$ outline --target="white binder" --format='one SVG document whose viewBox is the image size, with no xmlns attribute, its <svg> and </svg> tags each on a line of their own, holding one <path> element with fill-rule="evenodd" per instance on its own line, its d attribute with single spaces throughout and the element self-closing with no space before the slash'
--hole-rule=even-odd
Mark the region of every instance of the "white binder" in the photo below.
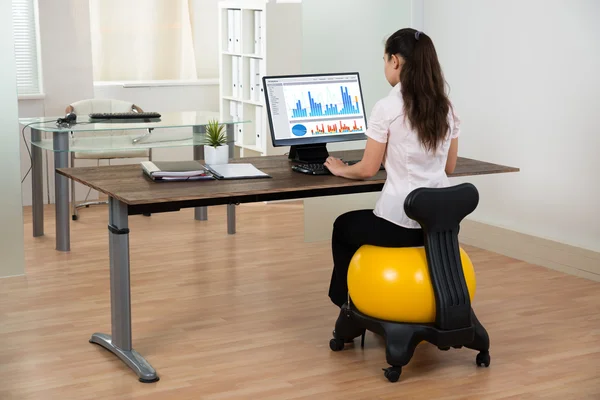
<svg viewBox="0 0 600 400">
<path fill-rule="evenodd" d="M 235 10 L 234 11 L 234 52 L 240 54 L 241 54 L 242 51 L 241 46 L 241 34 L 242 36 L 241 27 L 241 10 L 237 9 Z"/>
<path fill-rule="evenodd" d="M 240 66 L 239 57 L 233 56 L 232 59 L 232 97 L 237 98 L 241 95 L 241 93 L 239 81 L 239 74 Z"/>
<path fill-rule="evenodd" d="M 230 52 L 234 52 L 234 10 L 228 8 L 227 13 L 227 20 L 228 36 L 227 51 Z"/>
<path fill-rule="evenodd" d="M 262 54 L 262 11 L 254 11 L 254 15 L 255 19 L 254 26 L 255 30 L 254 35 L 255 36 L 254 41 L 254 52 L 257 56 Z"/>
<path fill-rule="evenodd" d="M 243 119 L 243 105 L 241 102 L 237 102 L 237 115 L 238 121 Z M 243 136 L 242 137 L 243 125 L 245 124 L 236 124 L 237 128 L 238 138 L 242 138 Z"/>
<path fill-rule="evenodd" d="M 241 57 L 238 57 L 238 79 L 237 77 L 238 83 L 238 96 L 240 99 L 245 98 L 244 89 L 244 77 L 242 73 L 243 71 L 243 62 Z"/>
<path fill-rule="evenodd" d="M 263 68 L 265 61 L 261 59 L 256 59 L 257 67 L 256 89 L 255 91 L 257 96 L 256 101 L 261 102 L 259 103 L 264 104 L 264 95 L 262 82 L 263 72 L 264 68 Z"/>
<path fill-rule="evenodd" d="M 262 107 L 256 107 L 255 112 L 255 123 L 256 141 L 256 145 L 260 148 L 262 148 L 262 142 L 261 137 L 265 134 L 263 124 L 263 111 Z"/>
<path fill-rule="evenodd" d="M 218 164 L 205 165 L 206 169 L 214 175 L 218 179 L 240 179 L 263 178 L 269 178 L 271 176 L 258 169 L 249 163 L 229 163 L 217 165 Z"/>
<path fill-rule="evenodd" d="M 255 101 L 256 101 L 257 97 L 258 97 L 256 93 L 257 87 L 256 89 L 257 68 L 257 64 L 255 63 L 256 59 L 250 59 L 250 82 L 249 80 L 250 88 L 250 100 Z"/>
<path fill-rule="evenodd" d="M 251 74 L 252 94 L 252 100 L 256 102 L 261 102 L 261 94 L 260 90 L 261 82 L 261 72 L 260 68 L 261 64 L 260 65 L 261 60 L 257 59 L 251 59 L 250 61 L 252 68 Z"/>
</svg>

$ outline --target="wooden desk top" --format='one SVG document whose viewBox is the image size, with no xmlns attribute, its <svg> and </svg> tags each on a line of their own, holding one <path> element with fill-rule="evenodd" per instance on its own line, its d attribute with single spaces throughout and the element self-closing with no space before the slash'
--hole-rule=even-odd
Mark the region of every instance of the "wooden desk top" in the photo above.
<svg viewBox="0 0 600 400">
<path fill-rule="evenodd" d="M 132 206 L 136 206 L 165 203 L 176 203 L 181 207 L 192 207 L 225 204 L 288 199 L 343 194 L 371 192 L 381 190 L 386 178 L 386 171 L 381 171 L 374 177 L 368 180 L 351 180 L 329 175 L 321 176 L 306 175 L 292 171 L 287 156 L 268 156 L 263 157 L 235 159 L 231 162 L 251 163 L 259 169 L 270 175 L 270 179 L 231 180 L 225 181 L 167 182 L 154 182 L 143 174 L 140 164 L 117 166 L 85 167 L 56 169 L 58 173 Z M 452 177 L 516 172 L 520 169 L 460 157 Z M 332 155 L 349 160 L 361 159 L 363 151 L 332 152 Z"/>
</svg>

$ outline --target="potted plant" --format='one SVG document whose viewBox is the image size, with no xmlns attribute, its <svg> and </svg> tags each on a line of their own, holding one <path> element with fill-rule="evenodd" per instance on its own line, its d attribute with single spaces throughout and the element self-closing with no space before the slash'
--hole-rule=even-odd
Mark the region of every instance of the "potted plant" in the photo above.
<svg viewBox="0 0 600 400">
<path fill-rule="evenodd" d="M 204 142 L 204 153 L 205 163 L 209 165 L 227 164 L 229 160 L 229 147 L 227 143 L 227 137 L 225 127 L 216 120 L 209 120 L 206 126 L 206 130 Z"/>
</svg>

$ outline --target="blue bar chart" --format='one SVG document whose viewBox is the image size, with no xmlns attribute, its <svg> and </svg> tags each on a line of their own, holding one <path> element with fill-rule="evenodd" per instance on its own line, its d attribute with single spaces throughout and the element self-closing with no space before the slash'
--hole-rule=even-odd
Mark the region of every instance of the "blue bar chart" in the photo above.
<svg viewBox="0 0 600 400">
<path fill-rule="evenodd" d="M 307 105 L 305 106 L 302 99 L 298 99 L 291 110 L 291 119 L 297 119 L 315 117 L 344 116 L 361 115 L 362 112 L 358 95 L 351 95 L 347 86 L 339 86 L 339 92 L 336 94 L 330 93 L 330 88 L 325 87 L 317 92 L 311 91 L 302 94 L 301 97 L 307 99 Z M 323 98 L 329 98 L 327 102 L 315 100 L 320 97 Z"/>
<path fill-rule="evenodd" d="M 300 99 L 296 104 L 296 107 L 298 108 L 291 110 L 293 111 L 293 115 L 292 118 L 302 118 L 307 117 L 307 112 L 305 108 L 302 108 Z"/>
</svg>

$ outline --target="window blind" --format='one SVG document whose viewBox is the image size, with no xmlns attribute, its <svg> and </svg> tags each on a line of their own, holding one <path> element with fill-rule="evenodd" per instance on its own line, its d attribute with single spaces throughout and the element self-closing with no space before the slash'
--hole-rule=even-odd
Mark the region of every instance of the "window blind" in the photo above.
<svg viewBox="0 0 600 400">
<path fill-rule="evenodd" d="M 16 64 L 18 95 L 41 94 L 41 89 L 39 63 L 36 6 L 35 0 L 12 0 L 14 44 Z"/>
</svg>

